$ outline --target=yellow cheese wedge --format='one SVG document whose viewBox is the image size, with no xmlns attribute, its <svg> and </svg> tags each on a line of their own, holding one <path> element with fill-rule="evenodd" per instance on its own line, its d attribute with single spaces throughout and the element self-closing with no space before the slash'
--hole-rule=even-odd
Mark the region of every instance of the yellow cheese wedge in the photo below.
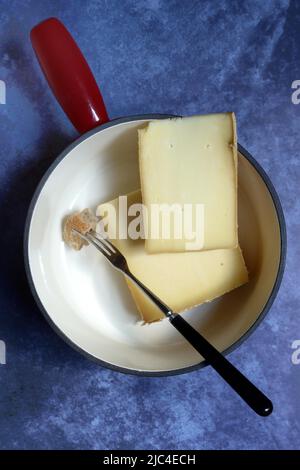
<svg viewBox="0 0 300 470">
<path fill-rule="evenodd" d="M 178 313 L 218 297 L 247 282 L 248 275 L 240 248 L 178 253 L 148 254 L 145 249 L 144 239 L 133 240 L 129 238 L 125 239 L 118 238 L 119 222 L 117 222 L 117 236 L 113 242 L 126 258 L 131 272 L 172 309 Z M 142 318 L 146 322 L 152 322 L 163 318 L 162 314 L 142 292 L 139 288 L 130 281 L 127 282 Z M 112 206 L 119 218 L 119 198 L 110 202 L 102 204 L 97 208 L 97 215 L 107 215 Z M 128 208 L 133 204 L 142 202 L 140 190 L 127 195 L 127 202 Z M 132 221 L 132 217 L 127 217 L 126 225 Z M 125 214 L 121 214 L 121 224 L 125 221 L 122 218 Z"/>
<path fill-rule="evenodd" d="M 225 113 L 152 121 L 143 129 L 139 130 L 139 160 L 142 196 L 149 215 L 152 206 L 165 204 L 182 206 L 189 203 L 195 210 L 196 204 L 202 204 L 204 209 L 203 244 L 191 246 L 191 242 L 182 229 L 180 238 L 171 231 L 170 238 L 166 239 L 162 232 L 156 225 L 161 226 L 148 217 L 148 230 L 146 242 L 146 250 L 151 253 L 164 252 L 176 252 L 202 249 L 206 250 L 224 248 L 233 248 L 238 246 L 237 223 L 237 146 L 235 117 L 233 113 Z M 157 229 L 156 239 L 150 238 Z M 194 222 L 193 229 L 196 233 L 196 226 Z"/>
</svg>

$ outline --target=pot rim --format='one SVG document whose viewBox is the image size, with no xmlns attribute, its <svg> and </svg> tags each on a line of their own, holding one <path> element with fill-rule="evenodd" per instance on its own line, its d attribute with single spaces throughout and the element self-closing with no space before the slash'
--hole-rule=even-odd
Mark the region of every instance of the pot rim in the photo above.
<svg viewBox="0 0 300 470">
<path fill-rule="evenodd" d="M 32 294 L 42 314 L 53 329 L 67 344 L 87 358 L 108 369 L 127 374 L 152 377 L 159 377 L 177 375 L 201 369 L 208 365 L 207 361 L 203 361 L 195 365 L 173 370 L 159 371 L 147 371 L 135 369 L 129 369 L 106 362 L 92 355 L 73 342 L 53 321 L 41 301 L 35 287 L 31 272 L 29 260 L 29 235 L 32 217 L 37 201 L 43 188 L 51 174 L 61 161 L 78 145 L 93 135 L 116 125 L 141 120 L 145 120 L 169 118 L 178 116 L 166 114 L 145 114 L 122 117 L 114 119 L 87 132 L 78 138 L 64 149 L 52 163 L 43 176 L 34 193 L 28 210 L 25 224 L 23 250 L 26 274 Z M 283 211 L 279 197 L 269 177 L 265 171 L 255 159 L 245 148 L 238 144 L 238 151 L 244 156 L 260 175 L 264 182 L 269 192 L 275 207 L 279 225 L 280 235 L 280 258 L 276 278 L 272 290 L 268 299 L 255 322 L 251 326 L 242 336 L 229 347 L 222 352 L 225 356 L 239 347 L 256 329 L 269 311 L 278 293 L 282 280 L 285 267 L 287 244 L 286 225 Z"/>
</svg>

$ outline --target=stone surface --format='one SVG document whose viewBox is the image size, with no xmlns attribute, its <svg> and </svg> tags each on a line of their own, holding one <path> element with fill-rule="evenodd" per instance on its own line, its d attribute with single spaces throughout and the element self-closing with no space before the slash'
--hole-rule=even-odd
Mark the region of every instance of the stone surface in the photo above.
<svg viewBox="0 0 300 470">
<path fill-rule="evenodd" d="M 296 449 L 300 441 L 300 365 L 292 365 L 292 341 L 300 339 L 299 302 L 300 151 L 299 146 L 300 105 L 291 104 L 291 82 L 300 78 L 299 48 L 300 34 L 300 5 L 298 1 L 278 0 L 229 1 L 157 0 L 64 1 L 0 0 L 0 77 L 7 85 L 7 104 L 0 106 L 0 180 L 2 229 L 0 233 L 1 254 L 0 337 L 7 344 L 7 365 L 0 365 L 0 448 L 31 449 Z M 31 27 L 48 16 L 58 16 L 72 32 L 89 62 L 99 83 L 111 117 L 152 112 L 187 114 L 229 110 L 236 111 L 239 125 L 239 140 L 260 162 L 271 177 L 283 204 L 288 230 L 288 254 L 286 271 L 280 292 L 268 316 L 256 331 L 230 358 L 273 398 L 275 410 L 271 417 L 263 420 L 251 412 L 209 368 L 185 375 L 165 378 L 144 378 L 120 374 L 104 369 L 80 356 L 57 337 L 38 311 L 26 282 L 22 256 L 22 237 L 26 212 L 35 187 L 52 160 L 75 138 L 76 133 L 51 95 L 32 51 L 28 35 Z"/>
</svg>

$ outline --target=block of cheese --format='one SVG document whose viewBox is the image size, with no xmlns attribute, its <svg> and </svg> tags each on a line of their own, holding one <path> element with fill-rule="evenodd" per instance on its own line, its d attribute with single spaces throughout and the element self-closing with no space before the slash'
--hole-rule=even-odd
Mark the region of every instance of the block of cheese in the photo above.
<svg viewBox="0 0 300 470">
<path fill-rule="evenodd" d="M 111 240 L 125 256 L 131 272 L 162 300 L 177 313 L 179 313 L 220 296 L 247 282 L 248 275 L 240 248 L 178 253 L 170 253 L 148 254 L 145 249 L 145 244 L 142 238 L 134 240 L 130 238 L 124 239 L 119 239 L 119 223 L 123 224 L 125 216 L 127 226 L 135 217 L 129 217 L 119 210 L 119 198 L 100 205 L 97 209 L 97 215 L 106 217 L 112 206 L 117 214 L 116 238 Z M 163 318 L 162 314 L 134 283 L 127 281 L 132 294 L 142 318 L 146 322 L 152 322 Z M 139 190 L 127 195 L 127 206 L 141 202 L 141 194 Z"/>
<path fill-rule="evenodd" d="M 142 197 L 148 213 L 148 229 L 146 243 L 146 250 L 151 253 L 162 252 L 176 252 L 202 249 L 207 250 L 223 248 L 233 248 L 238 246 L 237 223 L 237 146 L 235 117 L 233 113 L 223 113 L 152 121 L 143 129 L 139 130 L 139 160 Z M 204 221 L 200 230 L 196 223 L 196 217 L 193 218 L 192 231 L 198 234 L 199 241 L 191 244 L 191 239 L 186 237 L 184 230 L 177 234 L 172 230 L 175 218 L 171 219 L 171 231 L 163 233 L 161 227 L 163 217 L 151 219 L 151 211 L 155 205 L 175 205 L 181 207 L 186 204 L 195 209 L 196 205 L 202 205 L 204 213 Z"/>
</svg>

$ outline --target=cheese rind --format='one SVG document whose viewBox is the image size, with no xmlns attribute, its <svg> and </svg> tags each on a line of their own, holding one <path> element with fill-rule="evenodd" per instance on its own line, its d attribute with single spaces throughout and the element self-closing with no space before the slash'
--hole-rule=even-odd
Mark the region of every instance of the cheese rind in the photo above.
<svg viewBox="0 0 300 470">
<path fill-rule="evenodd" d="M 190 241 L 183 232 L 179 240 L 174 235 L 168 239 L 164 238 L 161 231 L 158 239 L 151 238 L 155 228 L 156 223 L 151 220 L 151 212 L 154 205 L 191 204 L 194 209 L 198 203 L 204 206 L 204 223 L 203 228 L 204 242 L 200 249 L 207 250 L 225 248 L 233 248 L 238 246 L 237 223 L 237 146 L 235 117 L 233 113 L 225 113 L 199 116 L 151 121 L 146 128 L 139 130 L 139 159 L 142 197 L 149 216 L 147 220 L 148 228 L 146 243 L 146 250 L 151 253 L 187 251 L 191 249 Z"/>
<path fill-rule="evenodd" d="M 179 313 L 220 296 L 247 282 L 248 275 L 240 248 L 180 253 L 170 253 L 148 254 L 145 249 L 144 239 L 117 239 L 111 240 L 115 245 L 125 256 L 129 267 L 132 273 L 175 312 Z M 146 322 L 152 322 L 162 319 L 163 315 L 160 311 L 134 283 L 127 281 L 130 290 L 142 318 Z M 109 203 L 114 207 L 119 218 L 119 198 L 108 203 L 102 204 L 97 208 L 97 215 L 104 214 Z M 127 200 L 128 207 L 133 204 L 141 202 L 141 194 L 139 190 L 129 194 Z M 127 223 L 131 222 L 129 217 Z"/>
</svg>

